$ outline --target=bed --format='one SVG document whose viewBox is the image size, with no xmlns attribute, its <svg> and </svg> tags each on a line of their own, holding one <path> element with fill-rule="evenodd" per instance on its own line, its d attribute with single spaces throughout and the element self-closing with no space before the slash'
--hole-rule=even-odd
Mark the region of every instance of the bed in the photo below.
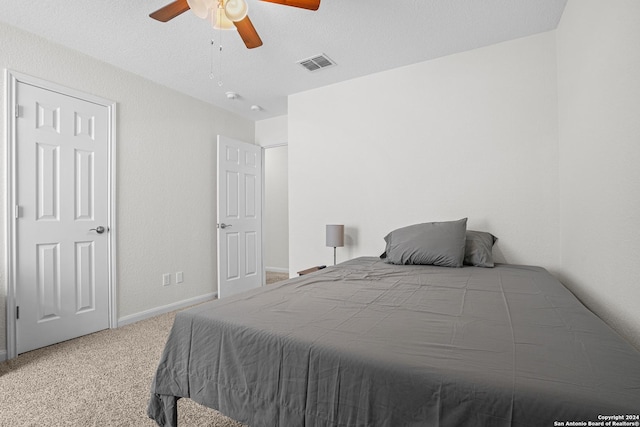
<svg viewBox="0 0 640 427">
<path fill-rule="evenodd" d="M 297 426 L 554 426 L 615 420 L 637 426 L 640 409 L 640 353 L 579 302 L 559 281 L 541 267 L 499 264 L 492 268 L 473 267 L 453 268 L 430 265 L 393 265 L 377 257 L 361 257 L 317 272 L 221 300 L 213 301 L 177 314 L 154 380 L 147 414 L 163 427 L 177 424 L 177 400 L 184 396 L 252 427 Z"/>
</svg>

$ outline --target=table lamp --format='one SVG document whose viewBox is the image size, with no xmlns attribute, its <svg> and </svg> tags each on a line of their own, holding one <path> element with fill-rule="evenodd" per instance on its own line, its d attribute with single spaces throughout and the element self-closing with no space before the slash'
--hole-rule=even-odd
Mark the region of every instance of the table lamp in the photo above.
<svg viewBox="0 0 640 427">
<path fill-rule="evenodd" d="M 344 225 L 326 225 L 326 247 L 334 247 L 334 265 L 336 265 L 336 247 L 344 247 Z"/>
</svg>

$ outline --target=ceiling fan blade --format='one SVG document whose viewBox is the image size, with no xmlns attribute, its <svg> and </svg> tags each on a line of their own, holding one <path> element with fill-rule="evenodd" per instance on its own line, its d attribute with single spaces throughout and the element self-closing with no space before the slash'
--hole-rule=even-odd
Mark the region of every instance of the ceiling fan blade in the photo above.
<svg viewBox="0 0 640 427">
<path fill-rule="evenodd" d="M 177 0 L 161 8 L 154 12 L 149 15 L 152 18 L 162 22 L 166 22 L 174 18 L 190 9 L 187 0 Z"/>
<path fill-rule="evenodd" d="M 241 20 L 234 23 L 241 37 L 245 44 L 248 49 L 257 48 L 263 44 L 261 39 L 251 21 L 248 15 Z"/>
<path fill-rule="evenodd" d="M 280 4 L 282 5 L 296 7 L 311 10 L 318 10 L 320 4 L 320 0 L 261 0 L 264 1 Z"/>
</svg>

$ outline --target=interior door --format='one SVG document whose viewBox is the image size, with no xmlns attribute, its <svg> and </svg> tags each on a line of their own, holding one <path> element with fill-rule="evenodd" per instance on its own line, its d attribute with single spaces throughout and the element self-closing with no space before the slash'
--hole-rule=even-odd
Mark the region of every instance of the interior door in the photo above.
<svg viewBox="0 0 640 427">
<path fill-rule="evenodd" d="M 16 108 L 15 139 L 15 253 L 16 349 L 20 353 L 104 329 L 110 327 L 109 230 L 109 158 L 110 112 L 108 107 L 23 82 L 18 82 L 15 89 Z"/>
<path fill-rule="evenodd" d="M 218 135 L 217 147 L 217 215 L 218 237 L 217 241 L 218 267 L 218 299 L 231 295 L 261 286 L 263 281 L 262 256 L 262 152 L 261 147 Z"/>
</svg>

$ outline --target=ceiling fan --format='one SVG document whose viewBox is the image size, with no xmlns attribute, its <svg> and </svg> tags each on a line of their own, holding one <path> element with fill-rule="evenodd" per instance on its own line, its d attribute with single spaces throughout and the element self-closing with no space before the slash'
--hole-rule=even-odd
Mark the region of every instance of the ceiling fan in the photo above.
<svg viewBox="0 0 640 427">
<path fill-rule="evenodd" d="M 247 48 L 250 49 L 258 47 L 263 44 L 247 13 L 247 4 L 245 0 L 176 0 L 148 15 L 152 18 L 165 23 L 190 9 L 199 17 L 204 19 L 211 18 L 215 28 L 219 28 L 223 29 L 236 27 Z M 319 7 L 321 0 L 260 0 L 283 5 L 295 7 L 316 11 Z"/>
</svg>

